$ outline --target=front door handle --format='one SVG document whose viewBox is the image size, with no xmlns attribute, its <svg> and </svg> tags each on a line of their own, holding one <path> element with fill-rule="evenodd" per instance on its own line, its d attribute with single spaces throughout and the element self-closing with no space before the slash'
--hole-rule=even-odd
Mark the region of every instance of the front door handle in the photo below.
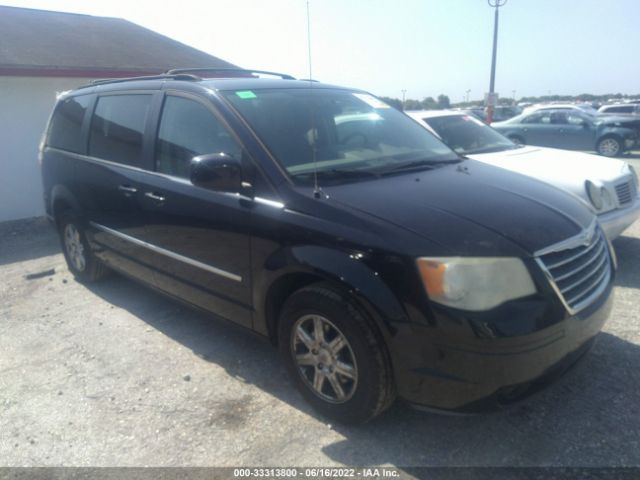
<svg viewBox="0 0 640 480">
<path fill-rule="evenodd" d="M 153 192 L 147 192 L 143 195 L 148 198 L 160 203 L 165 201 L 165 197 L 161 195 L 159 195 Z"/>
<path fill-rule="evenodd" d="M 137 193 L 137 188 L 127 185 L 119 185 L 118 188 L 118 190 L 124 193 L 126 194 L 124 195 L 131 195 Z"/>
</svg>

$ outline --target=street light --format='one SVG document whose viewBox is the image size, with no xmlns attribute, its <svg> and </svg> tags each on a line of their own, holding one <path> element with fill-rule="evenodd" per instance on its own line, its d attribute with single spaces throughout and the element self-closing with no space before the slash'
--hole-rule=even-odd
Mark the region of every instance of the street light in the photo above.
<svg viewBox="0 0 640 480">
<path fill-rule="evenodd" d="M 489 95 L 487 113 L 487 121 L 490 125 L 493 119 L 495 96 L 494 97 L 495 89 L 495 73 L 496 63 L 497 43 L 497 39 L 499 15 L 499 8 L 506 4 L 507 0 L 487 0 L 489 5 L 490 6 L 495 9 L 494 20 L 494 25 L 493 46 Z"/>
<path fill-rule="evenodd" d="M 471 91 L 472 90 L 468 89 L 466 91 L 466 103 L 470 102 L 469 101 L 469 94 Z"/>
<path fill-rule="evenodd" d="M 407 90 L 405 89 L 403 89 L 401 90 L 402 94 L 402 108 L 404 111 L 405 107 L 405 95 Z"/>
</svg>

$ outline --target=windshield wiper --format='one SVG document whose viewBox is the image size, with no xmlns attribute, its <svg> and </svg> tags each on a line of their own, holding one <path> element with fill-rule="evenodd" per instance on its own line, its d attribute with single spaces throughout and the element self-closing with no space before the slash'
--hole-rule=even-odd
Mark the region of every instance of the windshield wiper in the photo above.
<svg viewBox="0 0 640 480">
<path fill-rule="evenodd" d="M 418 169 L 432 169 L 442 165 L 459 163 L 466 158 L 463 157 L 452 159 L 430 160 L 419 160 L 403 163 L 382 169 L 376 171 L 381 175 L 385 175 L 385 174 Z"/>
<path fill-rule="evenodd" d="M 316 172 L 318 178 L 332 179 L 343 178 L 357 178 L 374 177 L 378 177 L 379 175 L 370 171 L 365 170 L 351 169 L 331 169 L 329 170 L 320 170 Z M 290 175 L 293 177 L 297 177 L 308 176 L 312 178 L 314 176 L 314 172 L 305 172 Z"/>
</svg>

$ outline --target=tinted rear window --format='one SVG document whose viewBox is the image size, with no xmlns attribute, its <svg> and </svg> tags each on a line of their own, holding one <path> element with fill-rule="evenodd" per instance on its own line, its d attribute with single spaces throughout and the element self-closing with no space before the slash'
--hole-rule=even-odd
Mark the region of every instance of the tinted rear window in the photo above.
<svg viewBox="0 0 640 480">
<path fill-rule="evenodd" d="M 607 114 L 608 113 L 632 113 L 633 111 L 633 107 L 631 106 L 622 106 L 618 107 L 610 107 L 606 109 Z"/>
<path fill-rule="evenodd" d="M 137 166 L 141 164 L 144 128 L 149 114 L 152 96 L 147 94 L 134 94 L 130 95 L 113 95 L 99 98 L 92 121 L 89 148 L 89 154 L 92 156 L 124 164 Z"/>
<path fill-rule="evenodd" d="M 52 147 L 77 153 L 83 153 L 85 148 L 82 141 L 81 128 L 91 97 L 87 95 L 68 98 L 59 103 L 55 110 L 50 123 L 49 132 L 48 145 Z"/>
</svg>

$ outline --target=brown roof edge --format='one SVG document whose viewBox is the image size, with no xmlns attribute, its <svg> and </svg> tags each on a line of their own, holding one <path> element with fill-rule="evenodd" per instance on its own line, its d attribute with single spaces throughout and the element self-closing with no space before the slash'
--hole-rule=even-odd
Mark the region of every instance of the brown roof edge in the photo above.
<svg viewBox="0 0 640 480">
<path fill-rule="evenodd" d="M 166 69 L 161 67 L 156 70 L 148 70 L 102 69 L 63 68 L 43 67 L 22 68 L 18 67 L 6 67 L 0 66 L 0 76 L 46 77 L 96 78 L 109 78 L 132 77 L 148 75 L 155 75 L 163 73 Z"/>
</svg>

